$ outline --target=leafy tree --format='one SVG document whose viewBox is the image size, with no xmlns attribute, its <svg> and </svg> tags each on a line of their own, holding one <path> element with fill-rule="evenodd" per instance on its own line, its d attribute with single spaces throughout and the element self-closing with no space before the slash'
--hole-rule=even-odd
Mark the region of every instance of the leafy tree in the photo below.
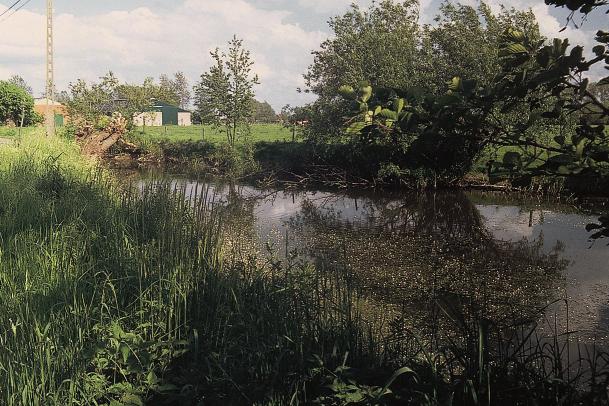
<svg viewBox="0 0 609 406">
<path fill-rule="evenodd" d="M 57 101 L 63 104 L 67 104 L 70 100 L 71 96 L 70 95 L 66 90 L 63 90 L 55 94 L 56 101 Z"/>
<path fill-rule="evenodd" d="M 119 82 L 113 72 L 109 72 L 104 77 L 100 78 L 100 82 L 88 84 L 85 80 L 79 79 L 75 82 L 69 84 L 70 96 L 70 100 L 66 103 L 68 113 L 72 118 L 86 122 L 95 126 L 99 125 L 103 117 L 108 115 L 117 110 L 118 97 L 117 90 Z"/>
<path fill-rule="evenodd" d="M 183 72 L 178 72 L 174 74 L 173 79 L 164 74 L 160 76 L 159 81 L 160 90 L 161 88 L 168 99 L 165 102 L 178 105 L 185 110 L 189 106 L 191 97 L 190 87 L 187 79 Z"/>
<path fill-rule="evenodd" d="M 3 124 L 9 123 L 20 126 L 22 122 L 24 126 L 38 123 L 42 119 L 34 112 L 34 101 L 31 95 L 26 92 L 23 88 L 13 83 L 6 81 L 0 81 L 0 123 Z"/>
<path fill-rule="evenodd" d="M 254 97 L 254 86 L 259 83 L 258 77 L 252 70 L 253 62 L 249 51 L 244 48 L 243 41 L 235 36 L 228 43 L 228 50 L 224 52 L 217 48 L 210 53 L 214 63 L 207 73 L 201 74 L 201 80 L 195 88 L 195 105 L 204 123 L 210 123 L 224 129 L 227 135 L 228 144 L 234 147 L 237 136 L 247 134 L 249 130 L 248 123 L 252 116 L 253 112 L 251 101 Z"/>
<path fill-rule="evenodd" d="M 410 89 L 421 94 L 439 95 L 445 93 L 445 83 L 455 76 L 471 78 L 481 84 L 490 84 L 499 68 L 498 48 L 501 35 L 507 27 L 515 25 L 523 28 L 528 37 L 540 38 L 539 30 L 533 13 L 504 8 L 495 15 L 484 2 L 478 8 L 447 2 L 443 3 L 434 23 L 423 26 L 419 26 L 418 5 L 416 1 L 385 1 L 374 3 L 365 11 L 354 5 L 349 12 L 330 21 L 334 36 L 322 44 L 305 76 L 308 91 L 319 95 L 318 100 L 310 106 L 311 121 L 307 129 L 307 138 L 323 142 L 344 136 L 340 123 L 349 111 L 349 107 L 338 95 L 336 89 L 343 84 L 356 85 L 360 83 L 368 83 L 375 88 L 389 88 Z"/>
<path fill-rule="evenodd" d="M 501 37 L 507 28 L 513 26 L 522 27 L 529 38 L 541 39 L 537 22 L 532 11 L 520 11 L 513 8 L 509 9 L 503 7 L 500 13 L 494 14 L 483 1 L 477 9 L 466 5 L 443 2 L 433 24 L 424 25 L 421 35 L 421 52 L 418 73 L 423 87 L 434 94 L 443 94 L 446 90 L 446 82 L 457 76 L 475 80 L 480 84 L 486 85 L 493 81 L 494 77 L 501 67 L 498 54 Z"/>
<path fill-rule="evenodd" d="M 178 103 L 177 96 L 172 90 L 161 84 L 157 84 L 152 77 L 146 78 L 141 85 L 122 83 L 115 77 L 113 73 L 109 72 L 96 83 L 89 84 L 80 79 L 70 85 L 70 94 L 66 103 L 70 115 L 98 127 L 104 126 L 109 116 L 116 112 L 121 114 L 127 121 L 128 128 L 133 125 L 133 118 L 135 114 L 144 112 L 150 107 L 154 100 L 159 100 L 169 103 Z"/>
<path fill-rule="evenodd" d="M 302 133 L 305 125 L 309 122 L 310 118 L 309 109 L 306 107 L 298 107 L 287 104 L 282 109 L 280 115 L 279 115 L 284 127 L 290 129 L 292 133 L 292 140 L 295 141 L 297 133 L 298 132 Z"/>
<path fill-rule="evenodd" d="M 33 95 L 33 91 L 31 87 L 21 76 L 17 75 L 12 75 L 8 80 L 8 82 L 13 84 L 22 89 L 27 93 L 30 95 Z"/>
<path fill-rule="evenodd" d="M 370 80 L 374 86 L 393 87 L 409 87 L 420 83 L 417 79 L 419 23 L 418 2 L 414 0 L 399 2 L 385 0 L 377 4 L 375 3 L 365 10 L 354 4 L 348 12 L 329 21 L 329 25 L 334 35 L 322 43 L 318 51 L 313 52 L 314 61 L 305 74 L 306 92 L 311 92 L 317 95 L 318 99 L 311 107 L 312 121 L 309 133 L 325 142 L 328 137 L 339 137 L 342 133 L 339 118 L 344 117 L 349 110 L 347 105 L 339 98 L 336 89 L 342 84 Z"/>
<path fill-rule="evenodd" d="M 273 123 L 277 122 L 277 114 L 270 104 L 267 102 L 260 102 L 252 98 L 253 110 L 253 121 L 259 123 Z"/>
</svg>

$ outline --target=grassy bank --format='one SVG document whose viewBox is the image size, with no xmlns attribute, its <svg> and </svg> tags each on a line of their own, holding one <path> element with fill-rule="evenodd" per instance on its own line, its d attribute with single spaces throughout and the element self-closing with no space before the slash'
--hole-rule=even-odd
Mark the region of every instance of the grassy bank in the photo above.
<svg viewBox="0 0 609 406">
<path fill-rule="evenodd" d="M 0 146 L 0 346 L 0 405 L 37 405 L 101 404 L 122 405 L 161 404 L 287 404 L 292 396 L 303 400 L 303 387 L 312 369 L 339 365 L 345 353 L 354 364 L 379 365 L 381 359 L 352 308 L 356 302 L 340 275 L 322 279 L 304 264 L 283 266 L 275 262 L 245 261 L 223 255 L 221 217 L 202 196 L 188 205 L 181 192 L 161 183 L 138 191 L 124 191 L 93 164 L 81 157 L 75 144 L 56 139 L 25 137 L 18 146 Z"/>
</svg>

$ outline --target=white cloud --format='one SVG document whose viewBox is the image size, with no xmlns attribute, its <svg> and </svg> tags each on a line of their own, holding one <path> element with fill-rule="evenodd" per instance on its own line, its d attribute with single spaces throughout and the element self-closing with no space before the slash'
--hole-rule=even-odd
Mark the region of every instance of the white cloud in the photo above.
<svg viewBox="0 0 609 406">
<path fill-rule="evenodd" d="M 278 108 L 287 103 L 297 104 L 309 99 L 297 93 L 296 89 L 301 83 L 301 75 L 311 61 L 310 51 L 318 47 L 326 36 L 323 32 L 304 30 L 299 24 L 286 22 L 290 12 L 258 9 L 244 0 L 223 1 L 203 0 L 188 0 L 168 12 L 162 13 L 145 6 L 126 11 L 113 11 L 90 16 L 81 16 L 59 12 L 55 19 L 55 74 L 58 88 L 65 89 L 70 82 L 78 78 L 94 80 L 111 69 L 121 79 L 132 82 L 140 82 L 146 77 L 183 70 L 193 83 L 210 64 L 209 51 L 218 45 L 222 46 L 235 34 L 244 39 L 256 62 L 255 68 L 264 82 L 258 89 L 259 97 L 266 99 Z M 33 85 L 38 94 L 44 90 L 44 52 L 45 19 L 42 14 L 22 10 L 0 25 L 0 53 L 3 57 L 0 73 L 4 77 L 14 73 L 20 74 Z"/>
<path fill-rule="evenodd" d="M 299 94 L 295 90 L 303 84 L 302 74 L 312 60 L 311 52 L 330 34 L 319 30 L 307 29 L 297 22 L 306 19 L 301 14 L 307 10 L 328 15 L 342 13 L 352 0 L 289 0 L 266 0 L 264 4 L 256 0 L 182 0 L 174 6 L 161 9 L 148 6 L 117 11 L 68 13 L 63 10 L 56 10 L 55 39 L 56 82 L 59 89 L 66 89 L 69 82 L 79 78 L 95 80 L 111 69 L 120 79 L 131 82 L 141 82 L 147 76 L 157 77 L 162 73 L 171 73 L 181 70 L 194 82 L 210 65 L 209 51 L 219 45 L 223 45 L 235 34 L 244 39 L 246 45 L 252 52 L 262 83 L 257 90 L 259 99 L 268 100 L 276 109 L 287 103 L 299 104 L 311 99 L 311 95 Z M 45 60 L 45 16 L 40 12 L 29 11 L 25 8 L 0 24 L 0 56 L 0 78 L 19 73 L 32 85 L 38 95 L 44 90 Z M 562 33 L 558 32 L 564 23 L 550 14 L 550 9 L 536 0 L 513 0 L 509 5 L 519 8 L 532 7 L 539 20 L 543 34 L 549 37 L 571 37 L 573 43 L 584 43 L 589 50 L 593 37 L 590 32 L 571 28 Z M 437 0 L 421 0 L 421 10 L 424 19 L 436 12 Z M 493 7 L 497 7 L 502 0 L 489 0 Z M 371 0 L 358 0 L 359 5 L 366 6 Z M 277 6 L 269 10 L 269 1 L 274 1 Z M 0 11 L 6 8 L 0 4 Z"/>
<path fill-rule="evenodd" d="M 346 8 L 355 1 L 351 0 L 298 0 L 298 3 L 301 7 L 313 9 L 316 12 L 325 14 L 344 10 Z M 359 3 L 357 0 L 355 3 Z"/>
</svg>

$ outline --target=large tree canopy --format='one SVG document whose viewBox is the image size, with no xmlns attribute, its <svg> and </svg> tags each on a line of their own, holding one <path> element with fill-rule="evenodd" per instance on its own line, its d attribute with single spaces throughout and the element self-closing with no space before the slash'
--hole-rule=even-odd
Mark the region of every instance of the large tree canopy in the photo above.
<svg viewBox="0 0 609 406">
<path fill-rule="evenodd" d="M 442 4 L 434 23 L 421 27 L 419 23 L 418 2 L 413 0 L 399 1 L 386 0 L 379 3 L 374 3 L 366 10 L 354 5 L 347 13 L 331 20 L 329 25 L 335 35 L 322 43 L 319 51 L 314 52 L 314 61 L 305 74 L 306 90 L 318 95 L 318 100 L 310 106 L 311 118 L 308 134 L 311 139 L 324 141 L 342 136 L 341 119 L 348 115 L 348 106 L 338 96 L 337 89 L 342 85 L 366 82 L 374 87 L 410 89 L 418 88 L 420 93 L 437 95 L 445 92 L 446 84 L 452 77 L 466 75 L 483 84 L 490 83 L 500 68 L 498 53 L 500 37 L 506 27 L 514 25 L 521 27 L 530 38 L 540 38 L 538 25 L 532 12 L 505 8 L 495 15 L 483 2 L 478 8 L 446 2 Z"/>
<path fill-rule="evenodd" d="M 277 114 L 270 104 L 266 101 L 262 102 L 252 99 L 253 109 L 253 121 L 257 123 L 274 123 L 278 121 Z"/>
<path fill-rule="evenodd" d="M 40 118 L 34 111 L 34 101 L 31 95 L 18 85 L 5 81 L 0 81 L 0 123 L 4 124 L 8 123 L 19 126 L 23 123 L 23 125 L 30 125 L 39 122 Z"/>
</svg>

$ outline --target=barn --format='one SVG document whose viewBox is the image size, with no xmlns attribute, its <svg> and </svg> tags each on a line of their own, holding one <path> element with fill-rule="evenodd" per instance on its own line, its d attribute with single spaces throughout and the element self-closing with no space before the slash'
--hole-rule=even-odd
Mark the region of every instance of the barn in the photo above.
<svg viewBox="0 0 609 406">
<path fill-rule="evenodd" d="M 153 105 L 144 112 L 136 113 L 133 118 L 134 125 L 139 126 L 165 126 L 169 125 L 188 126 L 192 126 L 192 113 L 189 111 L 173 105 L 159 101 L 155 101 Z"/>
<path fill-rule="evenodd" d="M 55 126 L 60 127 L 64 125 L 67 121 L 68 118 L 66 106 L 56 101 L 49 101 L 45 98 L 41 98 L 39 99 L 35 99 L 34 103 L 34 107 L 35 111 L 43 117 L 46 117 L 47 109 L 54 111 L 55 122 Z"/>
</svg>

